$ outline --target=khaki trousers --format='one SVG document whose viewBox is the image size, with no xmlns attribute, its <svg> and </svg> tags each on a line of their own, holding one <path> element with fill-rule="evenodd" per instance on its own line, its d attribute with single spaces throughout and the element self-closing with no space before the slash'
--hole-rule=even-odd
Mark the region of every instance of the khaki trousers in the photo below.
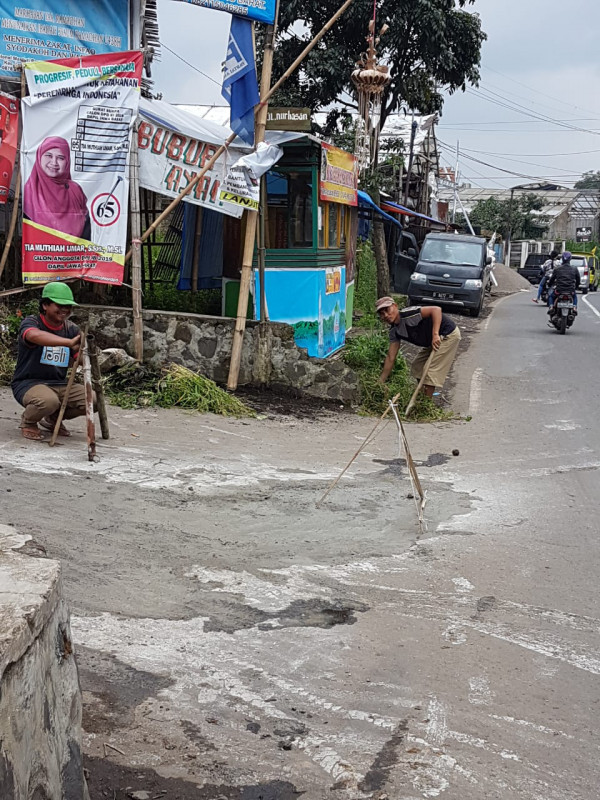
<svg viewBox="0 0 600 800">
<path fill-rule="evenodd" d="M 425 384 L 437 387 L 442 387 L 447 377 L 457 352 L 461 337 L 458 326 L 448 335 L 443 337 L 439 349 L 435 352 L 429 367 L 427 375 L 425 379 Z M 411 364 L 411 373 L 415 379 L 420 380 L 427 360 L 431 352 L 432 347 L 421 349 Z"/>
<path fill-rule="evenodd" d="M 66 390 L 66 385 L 50 386 L 43 384 L 38 384 L 28 389 L 23 398 L 24 412 L 21 419 L 21 427 L 32 427 L 44 418 L 51 417 L 58 413 Z M 73 384 L 70 393 L 64 416 L 66 420 L 85 415 L 85 388 L 79 384 Z"/>
</svg>

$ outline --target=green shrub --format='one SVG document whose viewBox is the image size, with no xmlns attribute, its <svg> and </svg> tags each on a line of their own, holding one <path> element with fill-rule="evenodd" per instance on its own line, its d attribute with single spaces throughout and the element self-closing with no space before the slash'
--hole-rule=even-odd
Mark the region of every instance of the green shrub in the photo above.
<svg viewBox="0 0 600 800">
<path fill-rule="evenodd" d="M 345 346 L 344 357 L 345 363 L 358 373 L 361 398 L 361 411 L 366 414 L 381 415 L 386 409 L 389 402 L 396 394 L 400 395 L 397 402 L 400 409 L 406 408 L 417 384 L 410 374 L 410 369 L 402 353 L 398 354 L 392 373 L 384 385 L 378 382 L 389 345 L 389 339 L 387 333 L 378 321 L 379 329 L 373 329 L 370 333 L 348 339 Z M 420 394 L 410 415 L 411 419 L 426 421 L 446 419 L 450 416 L 448 412 L 438 407 L 432 399 Z"/>
</svg>

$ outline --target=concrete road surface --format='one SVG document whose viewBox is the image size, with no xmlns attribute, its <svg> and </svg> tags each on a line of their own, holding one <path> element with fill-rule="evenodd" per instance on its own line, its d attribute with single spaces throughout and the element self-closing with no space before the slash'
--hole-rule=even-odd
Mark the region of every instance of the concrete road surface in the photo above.
<svg viewBox="0 0 600 800">
<path fill-rule="evenodd" d="M 545 311 L 525 292 L 500 300 L 458 360 L 454 374 L 454 407 L 472 420 L 407 428 L 411 447 L 428 494 L 428 533 L 419 539 L 411 489 L 392 423 L 365 451 L 321 510 L 314 505 L 325 485 L 358 446 L 373 422 L 343 413 L 239 422 L 172 412 L 112 412 L 114 439 L 99 448 L 101 464 L 88 466 L 82 436 L 55 450 L 19 439 L 15 430 L 16 408 L 6 392 L 0 402 L 2 520 L 31 535 L 62 561 L 84 691 L 87 762 L 92 800 L 128 798 L 136 790 L 154 797 L 213 800 L 363 798 L 471 800 L 597 800 L 599 783 L 600 641 L 598 506 L 600 457 L 598 428 L 600 301 L 590 294 L 572 330 L 564 338 L 546 328 Z"/>
</svg>

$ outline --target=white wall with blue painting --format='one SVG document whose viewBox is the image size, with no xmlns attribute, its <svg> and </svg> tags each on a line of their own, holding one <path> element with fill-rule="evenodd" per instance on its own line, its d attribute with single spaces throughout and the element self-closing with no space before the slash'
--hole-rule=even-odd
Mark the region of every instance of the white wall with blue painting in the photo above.
<svg viewBox="0 0 600 800">
<path fill-rule="evenodd" d="M 286 323 L 294 327 L 294 335 L 297 346 L 307 349 L 309 356 L 324 358 L 339 350 L 345 344 L 346 322 L 346 295 L 345 266 L 325 269 L 265 269 L 265 292 L 269 321 Z M 258 270 L 254 270 L 255 319 L 260 319 L 259 295 L 260 291 Z"/>
</svg>

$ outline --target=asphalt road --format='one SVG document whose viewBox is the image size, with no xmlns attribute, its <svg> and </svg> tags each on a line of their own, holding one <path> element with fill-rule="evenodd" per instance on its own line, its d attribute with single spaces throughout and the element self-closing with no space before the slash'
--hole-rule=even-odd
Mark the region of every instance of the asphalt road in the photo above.
<svg viewBox="0 0 600 800">
<path fill-rule="evenodd" d="M 9 487 L 2 519 L 41 542 L 63 565 L 86 707 L 85 736 L 92 800 L 146 790 L 152 796 L 213 800 L 363 798 L 473 800 L 597 800 L 599 779 L 600 643 L 598 507 L 600 456 L 596 410 L 600 379 L 594 360 L 600 329 L 600 301 L 590 294 L 599 316 L 583 303 L 574 328 L 564 337 L 547 328 L 545 313 L 525 292 L 501 299 L 460 356 L 454 372 L 454 407 L 472 420 L 407 428 L 412 451 L 428 494 L 429 533 L 418 539 L 410 487 L 392 424 L 370 445 L 321 510 L 313 507 L 327 481 L 350 456 L 373 423 L 351 415 L 239 422 L 167 412 L 112 412 L 115 437 L 103 450 L 100 467 L 87 467 L 73 440 L 56 451 L 19 441 L 14 431 L 15 410 L 7 394 L 0 396 L 0 488 Z"/>
</svg>

